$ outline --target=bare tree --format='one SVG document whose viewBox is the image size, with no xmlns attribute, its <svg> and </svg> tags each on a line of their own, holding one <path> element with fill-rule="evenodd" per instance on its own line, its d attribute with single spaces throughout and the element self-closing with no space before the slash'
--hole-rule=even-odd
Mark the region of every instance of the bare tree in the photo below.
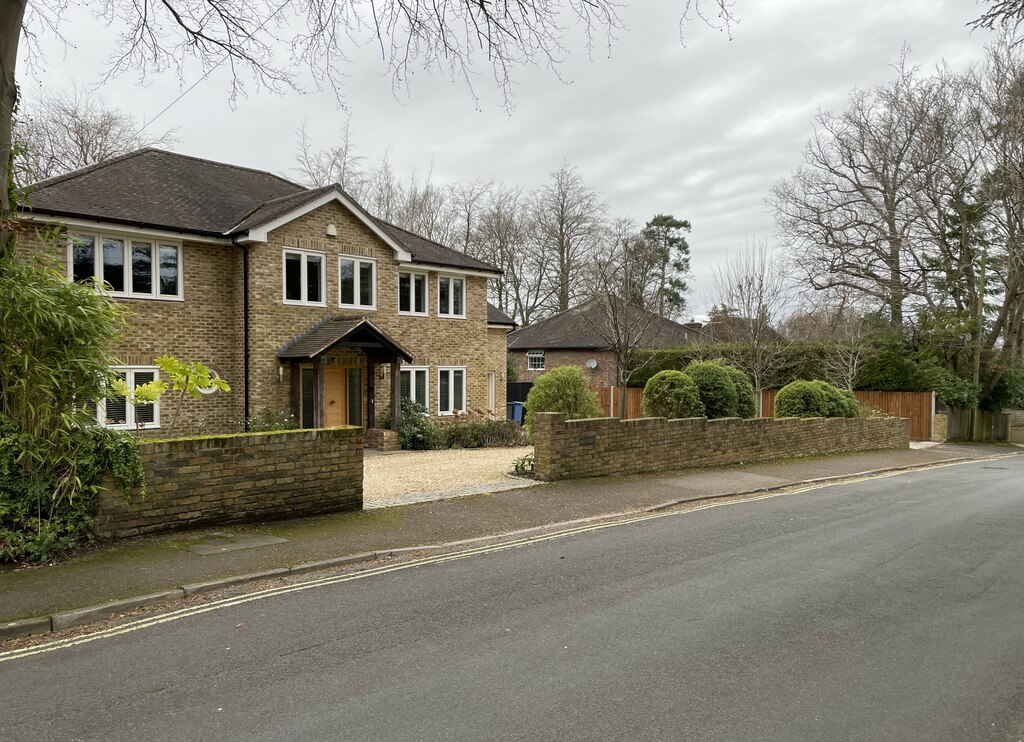
<svg viewBox="0 0 1024 742">
<path fill-rule="evenodd" d="M 784 355 L 786 342 L 775 329 L 789 300 L 789 289 L 785 269 L 780 260 L 774 257 L 765 242 L 747 245 L 732 257 L 714 267 L 712 274 L 713 298 L 731 320 L 730 335 L 732 349 L 729 360 L 749 375 L 754 386 L 757 403 L 757 414 L 761 415 L 761 392 L 766 379 L 778 366 Z"/>
<path fill-rule="evenodd" d="M 967 25 L 976 28 L 982 28 L 990 30 L 1001 29 L 1005 32 L 1015 32 L 1024 22 L 1024 0 L 989 0 L 989 7 L 976 19 Z M 1019 44 L 1024 38 L 1014 41 L 1014 45 Z"/>
<path fill-rule="evenodd" d="M 471 181 L 453 184 L 448 189 L 448 208 L 451 225 L 451 246 L 471 254 L 484 205 L 494 183 L 477 178 Z"/>
<path fill-rule="evenodd" d="M 564 311 L 580 299 L 585 291 L 584 274 L 588 261 L 596 255 L 605 228 L 606 206 L 598 193 L 587 186 L 575 168 L 565 162 L 552 174 L 550 182 L 534 195 L 534 222 L 537 232 L 537 240 L 551 257 L 545 279 L 552 290 L 552 300 L 546 308 L 552 312 Z"/>
<path fill-rule="evenodd" d="M 362 200 L 366 186 L 367 175 L 362 168 L 363 157 L 356 154 L 356 149 L 351 132 L 351 117 L 347 116 L 344 123 L 337 133 L 336 143 L 327 149 L 315 150 L 305 123 L 296 133 L 295 155 L 298 169 L 306 183 L 314 187 L 322 187 L 336 183 L 341 185 L 345 190 L 358 200 Z"/>
<path fill-rule="evenodd" d="M 177 141 L 172 132 L 140 132 L 140 122 L 127 113 L 107 107 L 100 98 L 74 90 L 70 92 L 43 94 L 24 106 L 14 131 L 15 153 L 14 165 L 18 182 L 25 184 L 53 177 L 145 147 L 170 147 Z"/>
</svg>

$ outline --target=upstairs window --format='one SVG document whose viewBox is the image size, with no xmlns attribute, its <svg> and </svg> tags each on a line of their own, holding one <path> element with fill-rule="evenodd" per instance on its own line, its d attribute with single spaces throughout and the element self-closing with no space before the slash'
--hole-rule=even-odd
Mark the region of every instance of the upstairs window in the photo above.
<svg viewBox="0 0 1024 742">
<path fill-rule="evenodd" d="M 399 272 L 399 312 L 403 314 L 420 315 L 426 316 L 428 314 L 427 275 L 421 273 Z"/>
<path fill-rule="evenodd" d="M 452 317 L 465 318 L 465 290 L 464 279 L 451 276 L 438 276 L 438 315 L 442 317 Z"/>
<path fill-rule="evenodd" d="M 289 249 L 283 252 L 283 297 L 285 303 L 293 304 L 325 306 L 326 276 L 324 269 L 325 255 L 321 253 Z"/>
<path fill-rule="evenodd" d="M 343 256 L 339 259 L 339 274 L 340 306 L 359 309 L 376 309 L 376 260 Z"/>
<path fill-rule="evenodd" d="M 527 354 L 527 370 L 532 371 L 545 371 L 545 356 L 544 351 L 529 351 Z"/>
<path fill-rule="evenodd" d="M 69 275 L 74 282 L 85 282 L 94 279 L 106 285 L 112 295 L 137 298 L 178 299 L 183 297 L 181 274 L 181 245 L 143 239 L 136 239 L 100 234 L 75 233 L 70 236 L 69 255 Z"/>
</svg>

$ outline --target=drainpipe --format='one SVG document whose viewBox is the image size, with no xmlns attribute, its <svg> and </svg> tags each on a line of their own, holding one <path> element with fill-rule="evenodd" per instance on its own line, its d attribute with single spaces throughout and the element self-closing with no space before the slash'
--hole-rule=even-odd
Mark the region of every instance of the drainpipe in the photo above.
<svg viewBox="0 0 1024 742">
<path fill-rule="evenodd" d="M 250 365 L 250 334 L 249 311 L 249 251 L 247 246 L 238 242 L 236 238 L 232 238 L 232 243 L 242 249 L 243 289 L 243 417 L 244 430 L 248 432 L 250 413 L 250 391 L 249 387 Z"/>
</svg>

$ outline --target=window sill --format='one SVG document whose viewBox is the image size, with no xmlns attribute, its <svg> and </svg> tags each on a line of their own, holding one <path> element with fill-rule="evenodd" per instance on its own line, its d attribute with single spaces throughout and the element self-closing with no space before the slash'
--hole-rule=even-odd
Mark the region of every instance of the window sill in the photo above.
<svg viewBox="0 0 1024 742">
<path fill-rule="evenodd" d="M 120 300 L 143 301 L 151 301 L 174 302 L 183 303 L 185 299 L 183 295 L 174 297 L 170 296 L 152 296 L 128 294 L 124 294 L 108 293 L 108 297 Z"/>
<path fill-rule="evenodd" d="M 358 311 L 377 311 L 377 306 L 372 306 L 349 304 L 339 304 L 338 307 L 342 309 Z"/>
<path fill-rule="evenodd" d="M 290 300 L 283 300 L 283 304 L 287 306 L 310 307 L 318 307 L 323 308 L 327 306 L 325 302 L 306 302 Z"/>
<path fill-rule="evenodd" d="M 425 312 L 411 312 L 403 311 L 399 310 L 398 315 L 405 317 L 430 317 L 429 313 Z"/>
<path fill-rule="evenodd" d="M 468 316 L 464 315 L 457 315 L 439 314 L 436 316 L 440 319 L 453 320 L 466 320 Z"/>
</svg>

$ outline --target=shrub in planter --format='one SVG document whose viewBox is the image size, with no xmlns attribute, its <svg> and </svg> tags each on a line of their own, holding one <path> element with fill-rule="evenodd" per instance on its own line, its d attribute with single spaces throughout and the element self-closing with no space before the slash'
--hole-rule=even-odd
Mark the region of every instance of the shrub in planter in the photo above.
<svg viewBox="0 0 1024 742">
<path fill-rule="evenodd" d="M 818 382 L 798 380 L 790 383 L 781 389 L 775 398 L 775 418 L 792 417 L 828 417 L 828 401 Z"/>
<path fill-rule="evenodd" d="M 694 382 L 690 377 L 680 371 L 666 370 L 657 373 L 649 379 L 644 388 L 643 397 L 643 414 L 648 417 L 662 417 L 673 419 L 692 417 L 700 417 L 704 415 L 704 407 Z"/>
<path fill-rule="evenodd" d="M 827 382 L 818 380 L 809 382 L 818 386 L 825 398 L 826 417 L 857 417 L 860 413 L 860 407 L 852 392 L 835 386 Z"/>
<path fill-rule="evenodd" d="M 538 378 L 529 392 L 526 402 L 526 425 L 531 442 L 533 438 L 536 412 L 560 412 L 565 414 L 567 419 L 581 419 L 601 416 L 601 411 L 596 395 L 588 389 L 587 381 L 581 369 L 574 366 L 564 366 L 547 371 Z"/>
<path fill-rule="evenodd" d="M 736 388 L 738 400 L 737 405 L 737 413 L 739 417 L 748 419 L 756 416 L 757 410 L 756 393 L 754 387 L 749 378 L 743 371 L 731 366 L 725 366 Z"/>
<path fill-rule="evenodd" d="M 739 396 L 731 375 L 724 365 L 714 362 L 695 362 L 688 365 L 683 372 L 693 380 L 695 384 L 706 414 L 709 419 L 728 417 L 736 417 L 738 413 Z"/>
</svg>

